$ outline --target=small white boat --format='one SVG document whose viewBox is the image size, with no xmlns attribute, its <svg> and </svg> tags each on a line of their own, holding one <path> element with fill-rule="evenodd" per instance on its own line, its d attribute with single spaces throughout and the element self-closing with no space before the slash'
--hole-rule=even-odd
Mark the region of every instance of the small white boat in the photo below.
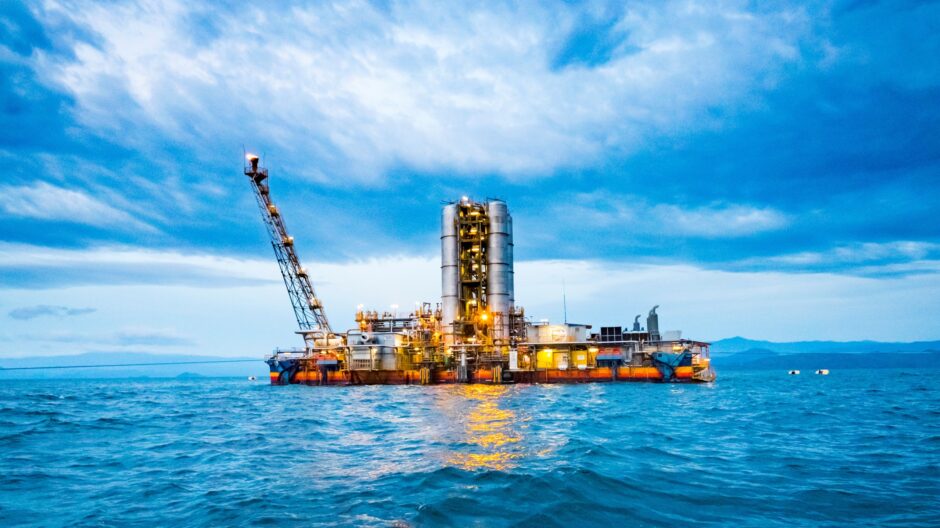
<svg viewBox="0 0 940 528">
<path fill-rule="evenodd" d="M 820 375 L 829 375 L 829 372 L 831 372 L 827 369 L 819 369 L 815 371 L 815 374 Z"/>
<path fill-rule="evenodd" d="M 800 374 L 800 370 L 789 370 L 788 373 L 790 375 L 798 375 Z"/>
<path fill-rule="evenodd" d="M 257 379 L 257 377 L 255 376 L 250 376 L 246 379 L 248 379 L 248 381 L 256 381 Z"/>
</svg>

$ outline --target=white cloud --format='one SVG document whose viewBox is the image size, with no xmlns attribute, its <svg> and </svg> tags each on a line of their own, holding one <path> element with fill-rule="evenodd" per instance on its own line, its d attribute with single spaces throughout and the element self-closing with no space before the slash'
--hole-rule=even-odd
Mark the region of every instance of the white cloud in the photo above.
<svg viewBox="0 0 940 528">
<path fill-rule="evenodd" d="M 16 308 L 7 313 L 10 318 L 21 320 L 28 320 L 40 317 L 53 317 L 58 318 L 79 316 L 89 314 L 94 312 L 95 308 L 76 308 L 64 306 L 50 305 L 35 305 Z"/>
<path fill-rule="evenodd" d="M 895 241 L 876 243 L 872 242 L 850 244 L 837 246 L 825 251 L 811 251 L 794 253 L 770 257 L 745 259 L 737 264 L 745 266 L 758 266 L 789 267 L 804 269 L 811 269 L 828 266 L 846 269 L 858 274 L 885 274 L 931 272 L 936 271 L 940 255 L 940 244 L 916 241 Z"/>
<path fill-rule="evenodd" d="M 791 273 L 771 271 L 735 272 L 705 269 L 688 265 L 637 265 L 584 261 L 536 261 L 518 263 L 516 267 L 516 296 L 532 317 L 560 320 L 562 316 L 562 279 L 566 284 L 569 321 L 600 325 L 628 325 L 636 314 L 645 314 L 654 305 L 660 305 L 661 325 L 667 329 L 682 329 L 688 338 L 715 339 L 739 335 L 782 341 L 813 339 L 903 341 L 935 339 L 939 336 L 934 314 L 940 309 L 940 264 L 935 262 L 931 273 L 874 278 L 828 273 Z"/>
<path fill-rule="evenodd" d="M 769 207 L 758 207 L 742 204 L 719 203 L 704 206 L 692 203 L 664 203 L 652 204 L 642 197 L 634 195 L 619 195 L 613 196 L 608 193 L 595 192 L 575 195 L 571 203 L 556 205 L 557 212 L 582 224 L 597 227 L 622 227 L 631 231 L 653 234 L 708 238 L 728 238 L 745 236 L 782 229 L 790 223 L 790 219 L 786 214 Z"/>
<path fill-rule="evenodd" d="M 668 205 L 661 204 L 653 207 L 651 211 L 652 215 L 665 229 L 667 233 L 689 236 L 699 236 L 708 238 L 731 237 L 748 235 L 780 229 L 787 225 L 788 219 L 784 214 L 769 207 L 756 207 L 740 205 L 729 205 L 714 207 L 703 207 Z"/>
<path fill-rule="evenodd" d="M 35 343 L 66 344 L 71 347 L 82 348 L 77 352 L 83 352 L 92 350 L 107 352 L 132 349 L 136 351 L 147 350 L 161 350 L 167 347 L 185 347 L 197 345 L 194 341 L 170 328 L 153 329 L 137 326 L 115 332 L 109 330 L 101 332 L 65 331 L 54 329 L 38 334 L 31 334 L 19 335 L 17 339 L 30 341 Z"/>
<path fill-rule="evenodd" d="M 516 262 L 516 298 L 532 318 L 562 319 L 562 281 L 566 284 L 568 320 L 596 325 L 623 325 L 658 303 L 664 329 L 683 329 L 688 337 L 714 339 L 736 335 L 779 341 L 821 339 L 929 340 L 938 338 L 935 315 L 940 309 L 940 267 L 935 264 L 930 273 L 872 278 L 825 273 L 743 272 L 715 271 L 687 265 L 639 265 L 577 260 Z M 276 346 L 297 346 L 293 315 L 273 259 L 243 259 L 171 252 L 100 251 L 84 258 L 81 250 L 61 251 L 61 268 L 46 268 L 46 273 L 58 273 L 86 258 L 109 270 L 108 260 L 141 264 L 152 259 L 176 274 L 188 269 L 195 276 L 185 281 L 175 277 L 160 281 L 147 273 L 125 284 L 83 283 L 39 289 L 0 286 L 0 310 L 31 303 L 94 307 L 97 311 L 85 317 L 60 320 L 51 334 L 45 320 L 6 320 L 0 348 L 0 356 L 21 356 L 24 349 L 50 355 L 91 350 L 143 349 L 222 355 L 261 355 Z M 358 303 L 381 311 L 396 304 L 405 312 L 417 301 L 437 302 L 440 295 L 440 267 L 438 256 L 403 256 L 346 263 L 307 263 L 334 329 L 354 327 L 353 316 Z M 229 278 L 224 288 L 205 281 L 207 271 Z M 29 261 L 5 255 L 0 264 Z M 62 348 L 70 338 L 75 344 Z"/>
<path fill-rule="evenodd" d="M 149 231 L 156 230 L 151 226 L 138 220 L 126 212 L 111 206 L 81 191 L 62 188 L 43 182 L 37 182 L 31 186 L 0 186 L 0 211 L 10 216 L 55 221 L 63 221 L 99 227 L 114 227 L 120 229 L 137 229 Z"/>
<path fill-rule="evenodd" d="M 204 254 L 185 253 L 169 250 L 164 251 L 123 246 L 101 247 L 86 249 L 59 249 L 31 245 L 0 242 L 0 270 L 29 270 L 47 279 L 50 285 L 93 283 L 203 283 L 207 286 L 216 286 L 223 280 L 226 284 L 278 280 L 277 266 L 274 260 L 244 259 Z"/>
<path fill-rule="evenodd" d="M 552 70 L 552 55 L 583 15 L 576 7 L 560 5 L 483 6 L 433 2 L 394 3 L 386 13 L 366 2 L 318 3 L 303 7 L 249 6 L 234 13 L 209 12 L 197 2 L 126 3 L 104 5 L 82 1 L 48 1 L 49 20 L 65 18 L 95 34 L 102 48 L 75 42 L 74 61 L 61 62 L 41 53 L 37 63 L 43 77 L 71 92 L 79 120 L 109 136 L 138 148 L 147 147 L 147 125 L 193 145 L 240 145 L 246 140 L 277 150 L 293 171 L 320 178 L 335 174 L 368 180 L 397 163 L 422 169 L 494 172 L 515 176 L 546 173 L 561 167 L 590 165 L 605 150 L 630 152 L 651 136 L 674 134 L 712 124 L 709 111 L 717 107 L 736 105 L 772 80 L 783 64 L 799 59 L 799 43 L 809 30 L 810 18 L 799 10 L 750 13 L 746 2 L 726 1 L 701 6 L 685 1 L 630 4 L 620 14 L 615 30 L 626 36 L 607 64 Z M 192 21 L 198 15 L 212 19 L 208 28 Z"/>
</svg>

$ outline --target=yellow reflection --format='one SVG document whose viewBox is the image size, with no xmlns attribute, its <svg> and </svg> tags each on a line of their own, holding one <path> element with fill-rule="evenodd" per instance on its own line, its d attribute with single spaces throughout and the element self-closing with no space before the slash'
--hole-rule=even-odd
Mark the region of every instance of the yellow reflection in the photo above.
<svg viewBox="0 0 940 528">
<path fill-rule="evenodd" d="M 499 432 L 482 435 L 474 443 L 486 448 L 495 447 L 499 447 L 507 444 L 519 442 L 520 438 L 518 437 L 506 435 L 505 433 Z"/>
<path fill-rule="evenodd" d="M 466 415 L 465 430 L 466 438 L 464 442 L 474 447 L 472 453 L 454 453 L 448 458 L 449 463 L 466 470 L 486 469 L 505 470 L 515 466 L 514 460 L 522 456 L 511 449 L 523 439 L 514 429 L 517 418 L 513 411 L 499 407 L 500 400 L 509 390 L 507 386 L 495 385 L 480 385 L 472 384 L 457 386 L 458 395 L 474 403 L 474 407 Z"/>
<path fill-rule="evenodd" d="M 511 461 L 518 457 L 518 454 L 498 452 L 484 454 L 476 453 L 463 454 L 455 453 L 448 462 L 455 466 L 470 471 L 480 469 L 489 469 L 501 471 L 513 468 L 516 465 Z"/>
</svg>

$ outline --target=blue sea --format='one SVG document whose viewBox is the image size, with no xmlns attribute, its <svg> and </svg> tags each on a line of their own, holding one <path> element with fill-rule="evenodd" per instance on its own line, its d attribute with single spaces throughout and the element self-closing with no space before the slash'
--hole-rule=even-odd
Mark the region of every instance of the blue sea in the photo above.
<svg viewBox="0 0 940 528">
<path fill-rule="evenodd" d="M 940 526 L 940 371 L 835 371 L 829 376 L 787 376 L 785 372 L 720 372 L 717 383 L 702 385 L 628 383 L 573 385 L 487 386 L 275 387 L 243 379 L 3 381 L 0 389 L 0 526 L 504 526 L 679 525 L 750 526 Z"/>
</svg>

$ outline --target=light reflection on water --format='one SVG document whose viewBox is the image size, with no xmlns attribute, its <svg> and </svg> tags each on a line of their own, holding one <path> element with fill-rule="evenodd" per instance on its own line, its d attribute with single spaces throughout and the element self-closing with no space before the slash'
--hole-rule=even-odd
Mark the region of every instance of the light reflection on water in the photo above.
<svg viewBox="0 0 940 528">
<path fill-rule="evenodd" d="M 520 443 L 523 437 L 521 431 L 520 420 L 515 411 L 500 406 L 508 396 L 509 390 L 508 386 L 492 385 L 458 385 L 450 396 L 463 399 L 468 407 L 460 410 L 465 415 L 452 417 L 462 424 L 460 443 L 467 449 L 450 453 L 447 459 L 448 464 L 466 470 L 486 469 L 503 470 L 514 468 L 523 455 Z"/>
</svg>

